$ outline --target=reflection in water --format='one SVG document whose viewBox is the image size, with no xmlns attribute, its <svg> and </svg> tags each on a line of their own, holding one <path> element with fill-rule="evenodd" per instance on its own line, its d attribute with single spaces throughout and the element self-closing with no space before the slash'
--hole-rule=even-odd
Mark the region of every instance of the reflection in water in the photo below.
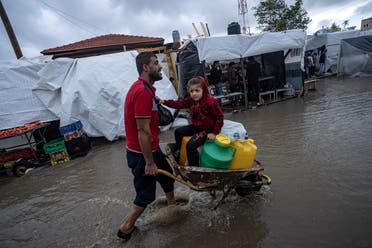
<svg viewBox="0 0 372 248">
<path fill-rule="evenodd" d="M 328 79 L 316 85 L 317 91 L 308 93 L 304 98 L 297 98 L 235 114 L 226 113 L 226 119 L 242 122 L 257 145 L 257 159 L 264 165 L 265 173 L 272 177 L 274 183 L 269 187 L 263 187 L 259 194 L 244 198 L 234 195 L 229 196 L 224 204 L 215 211 L 208 208 L 209 194 L 192 191 L 176 182 L 176 195 L 189 197 L 183 202 L 169 213 L 165 204 L 155 203 L 148 208 L 138 222 L 139 232 L 126 244 L 116 238 L 115 234 L 134 197 L 131 175 L 125 160 L 124 141 L 94 143 L 93 151 L 86 156 L 61 165 L 35 169 L 21 178 L 7 177 L 0 178 L 0 247 L 210 247 L 372 247 L 370 235 L 372 196 L 372 166 L 372 89 L 371 78 L 339 80 Z M 160 140 L 165 143 L 173 140 L 173 132 L 164 132 Z M 158 193 L 160 198 L 162 192 L 159 186 Z"/>
</svg>

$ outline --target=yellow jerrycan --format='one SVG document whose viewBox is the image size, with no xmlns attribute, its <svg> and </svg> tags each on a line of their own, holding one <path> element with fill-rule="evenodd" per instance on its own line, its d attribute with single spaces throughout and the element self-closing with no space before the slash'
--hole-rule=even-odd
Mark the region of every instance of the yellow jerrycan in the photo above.
<svg viewBox="0 0 372 248">
<path fill-rule="evenodd" d="M 232 142 L 232 146 L 236 148 L 236 151 L 233 159 L 230 164 L 229 169 L 233 170 L 236 169 L 241 169 L 252 168 L 254 159 L 256 154 L 257 148 L 255 144 L 253 139 L 241 140 L 240 141 L 239 139 Z"/>
<path fill-rule="evenodd" d="M 179 164 L 181 165 L 185 165 L 187 160 L 187 155 L 186 146 L 188 142 L 192 137 L 193 136 L 184 136 L 182 139 L 182 141 L 180 153 Z"/>
</svg>

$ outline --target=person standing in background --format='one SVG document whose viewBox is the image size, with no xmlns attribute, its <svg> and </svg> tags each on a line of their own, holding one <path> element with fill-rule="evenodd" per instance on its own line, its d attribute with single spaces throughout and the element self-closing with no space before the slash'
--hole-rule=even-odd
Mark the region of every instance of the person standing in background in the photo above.
<svg viewBox="0 0 372 248">
<path fill-rule="evenodd" d="M 260 89 L 259 82 L 259 77 L 261 74 L 261 68 L 260 63 L 258 63 L 251 55 L 248 59 L 246 76 L 248 81 L 248 92 L 250 92 L 250 96 L 251 100 L 257 104 L 255 105 L 260 104 L 259 101 L 259 93 Z"/>
<path fill-rule="evenodd" d="M 214 61 L 211 71 L 211 73 L 210 77 L 211 81 L 210 84 L 215 86 L 216 94 L 217 95 L 222 95 L 222 84 L 221 80 L 222 74 L 222 69 L 221 65 L 219 61 Z"/>
<path fill-rule="evenodd" d="M 312 52 L 308 52 L 306 57 L 307 63 L 307 68 L 308 78 L 311 78 L 314 74 L 314 70 L 315 68 L 313 59 Z"/>
<path fill-rule="evenodd" d="M 324 75 L 325 71 L 325 62 L 327 49 L 324 49 L 321 53 L 319 60 L 320 67 L 319 70 L 319 75 Z"/>
<path fill-rule="evenodd" d="M 235 67 L 235 63 L 234 62 L 230 62 L 228 66 L 227 73 L 228 80 L 230 87 L 231 92 L 238 91 L 239 91 L 238 87 L 237 74 Z"/>
</svg>

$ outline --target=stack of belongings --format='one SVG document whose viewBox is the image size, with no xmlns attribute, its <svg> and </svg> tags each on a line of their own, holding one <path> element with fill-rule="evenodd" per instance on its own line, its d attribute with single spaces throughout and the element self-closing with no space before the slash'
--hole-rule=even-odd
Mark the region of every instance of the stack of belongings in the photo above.
<svg viewBox="0 0 372 248">
<path fill-rule="evenodd" d="M 78 121 L 71 124 L 59 128 L 60 133 L 64 136 L 64 138 L 65 142 L 68 153 L 69 154 L 71 159 L 73 159 L 80 156 L 84 156 L 88 153 L 91 148 L 91 144 L 89 139 L 88 137 L 84 132 L 82 122 Z"/>
<path fill-rule="evenodd" d="M 68 162 L 70 159 L 68 153 L 66 149 L 65 143 L 63 138 L 59 138 L 46 143 L 43 147 L 43 148 L 46 154 L 49 154 L 51 160 L 50 161 L 52 165 L 56 165 L 62 163 Z"/>
</svg>

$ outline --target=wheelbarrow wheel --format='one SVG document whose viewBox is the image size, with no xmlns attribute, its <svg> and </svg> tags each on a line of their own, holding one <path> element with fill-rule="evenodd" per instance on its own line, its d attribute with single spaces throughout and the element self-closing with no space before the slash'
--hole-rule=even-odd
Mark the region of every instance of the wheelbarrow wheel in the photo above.
<svg viewBox="0 0 372 248">
<path fill-rule="evenodd" d="M 262 178 L 260 174 L 258 173 L 252 173 L 242 178 L 238 183 L 235 188 L 236 193 L 240 196 L 243 197 L 245 197 L 251 194 L 260 190 L 263 184 Z"/>
<path fill-rule="evenodd" d="M 14 175 L 18 177 L 20 177 L 24 175 L 25 175 L 26 169 L 27 171 L 27 166 L 26 164 L 21 162 L 22 163 L 18 163 L 14 164 L 12 170 Z"/>
</svg>

